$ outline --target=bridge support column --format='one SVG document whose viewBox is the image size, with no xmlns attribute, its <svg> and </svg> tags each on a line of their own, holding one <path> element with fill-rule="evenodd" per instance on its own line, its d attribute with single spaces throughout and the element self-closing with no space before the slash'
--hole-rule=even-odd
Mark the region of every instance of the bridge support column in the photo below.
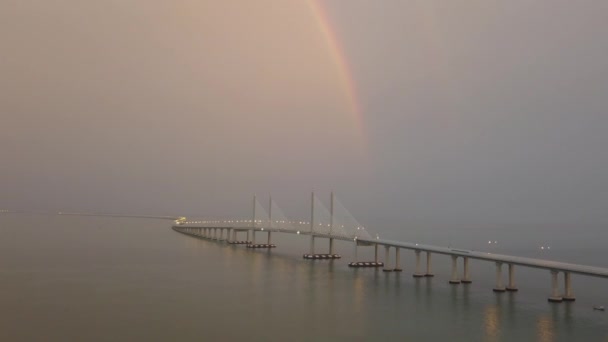
<svg viewBox="0 0 608 342">
<path fill-rule="evenodd" d="M 460 282 L 464 284 L 469 284 L 473 282 L 471 279 L 471 271 L 469 267 L 469 258 L 467 257 L 463 257 L 462 260 L 464 271 L 463 270 L 464 276 Z"/>
<path fill-rule="evenodd" d="M 420 258 L 421 251 L 419 250 L 415 250 L 416 259 L 415 272 L 413 275 L 413 277 L 424 277 L 425 274 L 421 272 L 421 264 L 420 266 L 421 260 L 420 261 L 421 257 Z"/>
<path fill-rule="evenodd" d="M 250 241 L 250 230 L 247 230 L 246 236 L 246 240 L 247 242 Z"/>
<path fill-rule="evenodd" d="M 267 234 L 268 234 L 267 237 L 267 244 L 270 245 L 271 243 L 271 231 L 268 231 Z"/>
<path fill-rule="evenodd" d="M 220 232 L 219 240 L 224 240 L 224 229 L 221 229 Z"/>
<path fill-rule="evenodd" d="M 375 254 L 373 255 L 375 256 L 374 259 L 375 262 L 378 263 L 378 245 L 377 242 L 374 246 L 375 250 L 374 251 Z"/>
<path fill-rule="evenodd" d="M 551 295 L 548 299 L 549 302 L 560 302 L 564 299 L 560 296 L 558 286 L 558 276 L 559 272 L 555 270 L 551 270 L 552 284 L 552 290 Z"/>
<path fill-rule="evenodd" d="M 496 285 L 493 289 L 494 292 L 505 292 L 505 287 L 503 286 L 502 275 L 502 262 L 496 262 Z"/>
<path fill-rule="evenodd" d="M 575 301 L 575 297 L 572 290 L 571 283 L 571 276 L 570 272 L 564 272 L 565 293 L 562 297 L 564 301 Z"/>
<path fill-rule="evenodd" d="M 508 291 L 514 292 L 519 290 L 515 284 L 514 269 L 514 265 L 512 264 L 508 264 L 508 285 L 506 288 L 507 292 Z"/>
<path fill-rule="evenodd" d="M 315 245 L 315 236 L 311 234 L 310 245 L 310 253 L 308 254 L 313 255 L 314 255 Z"/>
<path fill-rule="evenodd" d="M 435 275 L 432 273 L 431 264 L 431 252 L 427 251 L 426 254 L 426 270 L 425 277 L 432 277 Z"/>
<path fill-rule="evenodd" d="M 390 246 L 385 246 L 385 258 L 383 270 L 385 272 L 389 272 L 393 271 L 393 269 L 389 267 L 390 263 Z"/>
<path fill-rule="evenodd" d="M 256 231 L 254 230 L 252 230 L 252 237 L 251 244 L 255 244 L 256 242 Z"/>
<path fill-rule="evenodd" d="M 355 258 L 354 262 L 358 262 L 358 244 L 356 238 L 354 241 L 354 260 Z"/>
<path fill-rule="evenodd" d="M 329 254 L 332 255 L 334 254 L 334 238 L 329 238 Z"/>
<path fill-rule="evenodd" d="M 464 275 L 462 280 L 460 281 L 465 284 L 469 284 L 472 283 L 471 277 L 470 277 L 469 258 L 467 257 L 463 257 L 463 263 L 464 268 L 463 275 Z"/>
<path fill-rule="evenodd" d="M 231 228 L 228 228 L 226 231 L 226 242 L 229 242 L 227 243 L 231 242 Z"/>
<path fill-rule="evenodd" d="M 460 280 L 458 277 L 457 264 L 457 259 L 458 257 L 454 255 L 451 256 L 452 260 L 452 271 L 451 278 L 449 281 L 450 284 L 460 284 L 461 281 Z"/>
<path fill-rule="evenodd" d="M 396 247 L 395 248 L 395 268 L 392 270 L 396 272 L 401 272 L 402 270 L 400 267 L 400 248 Z"/>
</svg>

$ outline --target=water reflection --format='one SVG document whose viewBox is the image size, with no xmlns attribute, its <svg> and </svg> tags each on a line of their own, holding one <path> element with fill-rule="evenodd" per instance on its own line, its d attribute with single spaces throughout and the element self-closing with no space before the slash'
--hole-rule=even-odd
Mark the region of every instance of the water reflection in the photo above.
<svg viewBox="0 0 608 342">
<path fill-rule="evenodd" d="M 554 320 L 550 317 L 546 315 L 541 315 L 538 319 L 536 323 L 537 334 L 539 342 L 550 342 L 555 340 L 555 333 Z"/>
<path fill-rule="evenodd" d="M 498 305 L 487 306 L 484 310 L 484 328 L 486 340 L 491 341 L 497 341 L 499 337 L 500 329 L 500 311 Z"/>
</svg>

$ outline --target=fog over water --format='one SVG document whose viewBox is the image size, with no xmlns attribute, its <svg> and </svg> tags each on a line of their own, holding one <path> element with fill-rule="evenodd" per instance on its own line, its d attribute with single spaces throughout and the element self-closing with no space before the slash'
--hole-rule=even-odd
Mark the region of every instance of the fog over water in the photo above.
<svg viewBox="0 0 608 342">
<path fill-rule="evenodd" d="M 277 0 L 239 1 L 84 1 L 0 0 L 0 135 L 1 177 L 0 205 L 2 209 L 53 211 L 66 210 L 153 214 L 248 215 L 251 194 L 272 195 L 291 217 L 306 217 L 308 192 L 314 188 L 323 197 L 332 189 L 361 222 L 397 237 L 405 227 L 520 227 L 556 231 L 567 228 L 590 233 L 608 224 L 608 133 L 608 36 L 608 5 L 603 1 L 400 1 L 328 0 L 315 3 L 326 14 L 324 24 L 310 2 Z M 354 113 L 339 65 L 325 32 L 333 33 L 352 80 L 361 117 Z"/>
</svg>

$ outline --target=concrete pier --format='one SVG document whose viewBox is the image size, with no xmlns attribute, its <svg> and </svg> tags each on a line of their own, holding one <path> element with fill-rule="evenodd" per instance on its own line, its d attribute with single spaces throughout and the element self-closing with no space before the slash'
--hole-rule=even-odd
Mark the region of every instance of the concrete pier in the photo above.
<svg viewBox="0 0 608 342">
<path fill-rule="evenodd" d="M 463 279 L 460 281 L 464 284 L 468 284 L 472 283 L 471 277 L 470 275 L 469 258 L 467 257 L 463 257 Z"/>
<path fill-rule="evenodd" d="M 565 292 L 562 298 L 565 301 L 575 301 L 575 297 L 572 290 L 571 281 L 571 276 L 570 272 L 564 272 L 564 278 Z"/>
<path fill-rule="evenodd" d="M 396 272 L 401 272 L 402 270 L 400 267 L 400 248 L 395 248 L 395 268 L 392 270 Z"/>
<path fill-rule="evenodd" d="M 505 292 L 505 287 L 503 286 L 502 275 L 502 262 L 497 262 L 495 263 L 496 267 L 496 285 L 493 289 L 494 292 Z"/>
<path fill-rule="evenodd" d="M 419 250 L 415 250 L 416 259 L 415 272 L 413 275 L 413 277 L 424 277 L 425 273 L 424 274 L 421 270 L 421 256 L 420 258 L 421 251 Z"/>
<path fill-rule="evenodd" d="M 551 277 L 552 289 L 550 297 L 548 299 L 549 302 L 562 302 L 563 299 L 559 292 L 558 283 L 558 276 L 559 272 L 555 270 L 551 270 Z"/>
<path fill-rule="evenodd" d="M 386 272 L 392 272 L 393 270 L 394 269 L 390 268 L 390 246 L 385 246 L 385 255 L 383 271 Z"/>
<path fill-rule="evenodd" d="M 431 262 L 431 252 L 427 251 L 426 254 L 426 273 L 423 275 L 426 277 L 432 277 L 435 275 L 432 273 Z"/>
<path fill-rule="evenodd" d="M 457 261 L 458 257 L 454 255 L 451 256 L 452 260 L 452 272 L 451 277 L 449 281 L 450 284 L 460 284 L 461 282 L 458 276 L 457 263 Z"/>
<path fill-rule="evenodd" d="M 374 244 L 374 262 L 378 263 L 378 244 L 376 244 L 378 243 Z"/>
<path fill-rule="evenodd" d="M 508 264 L 508 285 L 506 288 L 507 292 L 508 291 L 514 292 L 519 290 L 518 289 L 515 283 L 514 268 L 515 268 L 513 264 Z"/>
</svg>

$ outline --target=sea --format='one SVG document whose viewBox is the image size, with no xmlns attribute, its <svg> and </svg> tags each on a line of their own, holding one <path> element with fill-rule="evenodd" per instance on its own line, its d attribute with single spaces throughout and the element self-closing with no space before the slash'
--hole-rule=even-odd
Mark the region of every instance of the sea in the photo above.
<svg viewBox="0 0 608 342">
<path fill-rule="evenodd" d="M 401 250 L 401 272 L 384 272 L 380 269 L 354 269 L 347 266 L 354 256 L 353 242 L 337 241 L 335 247 L 342 259 L 306 261 L 301 255 L 308 252 L 309 236 L 273 233 L 272 240 L 278 248 L 264 250 L 195 238 L 174 231 L 170 220 L 142 218 L 77 216 L 45 214 L 0 213 L 0 341 L 608 341 L 608 313 L 592 309 L 596 305 L 608 305 L 608 279 L 572 275 L 572 281 L 576 302 L 548 303 L 552 280 L 549 271 L 516 266 L 515 276 L 518 293 L 494 293 L 495 265 L 489 262 L 471 260 L 472 284 L 448 285 L 451 261 L 447 256 L 433 255 L 433 278 L 413 278 L 414 252 Z M 459 227 L 409 227 L 405 224 L 390 223 L 376 228 L 382 238 L 447 246 L 608 267 L 608 233 L 605 227 Z M 373 260 L 373 247 L 359 247 L 359 260 Z M 327 252 L 327 240 L 318 239 L 316 245 L 318 253 Z M 258 232 L 257 237 L 265 240 L 265 234 Z"/>
</svg>

